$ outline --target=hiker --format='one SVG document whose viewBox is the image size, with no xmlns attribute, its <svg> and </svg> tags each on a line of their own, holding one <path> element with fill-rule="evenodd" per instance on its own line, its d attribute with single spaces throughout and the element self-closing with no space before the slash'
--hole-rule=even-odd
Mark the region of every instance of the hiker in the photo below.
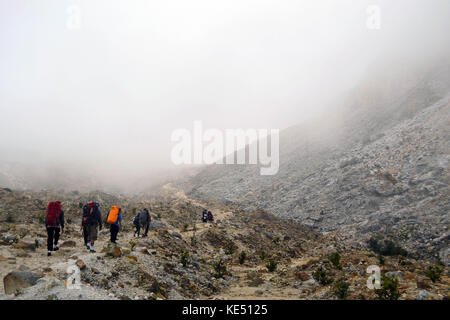
<svg viewBox="0 0 450 320">
<path fill-rule="evenodd" d="M 208 211 L 207 216 L 208 223 L 209 222 L 213 222 L 214 220 L 213 216 L 211 211 Z"/>
<path fill-rule="evenodd" d="M 90 212 L 90 208 L 89 203 L 86 203 L 83 207 L 82 209 L 83 211 L 80 230 L 82 230 L 82 232 L 84 240 L 84 245 L 88 248 L 86 249 L 90 249 L 90 247 L 88 245 L 88 236 L 87 225 L 84 221 L 88 218 Z"/>
<path fill-rule="evenodd" d="M 90 209 L 89 214 L 85 219 L 83 219 L 82 223 L 86 224 L 87 231 L 88 235 L 88 240 L 87 247 L 91 253 L 95 253 L 94 244 L 97 239 L 98 234 L 98 230 L 102 230 L 102 224 L 101 213 L 99 207 L 99 203 L 96 201 L 89 204 Z"/>
<path fill-rule="evenodd" d="M 51 252 L 59 250 L 59 248 L 57 245 L 60 235 L 62 235 L 64 231 L 64 213 L 61 208 L 61 204 L 60 200 L 55 202 L 50 202 L 47 209 L 46 213 L 45 222 L 48 237 L 47 242 L 48 256 L 51 256 Z"/>
<path fill-rule="evenodd" d="M 117 236 L 118 233 L 122 227 L 121 220 L 122 222 L 121 209 L 121 208 L 117 206 L 113 206 L 108 214 L 106 222 L 111 225 L 110 226 L 110 233 L 111 237 L 110 239 L 111 243 L 112 243 L 116 244 Z"/>
<path fill-rule="evenodd" d="M 202 222 L 205 223 L 207 222 L 207 211 L 205 208 L 202 213 Z"/>
<path fill-rule="evenodd" d="M 139 213 L 134 217 L 133 222 L 134 227 L 135 225 L 135 229 L 134 236 L 138 235 L 139 237 Z"/>
<path fill-rule="evenodd" d="M 137 232 L 137 236 L 139 237 L 141 228 L 145 229 L 145 231 L 143 237 L 149 236 L 148 235 L 148 233 L 151 221 L 151 217 L 149 212 L 145 207 L 138 215 L 138 221 Z"/>
</svg>

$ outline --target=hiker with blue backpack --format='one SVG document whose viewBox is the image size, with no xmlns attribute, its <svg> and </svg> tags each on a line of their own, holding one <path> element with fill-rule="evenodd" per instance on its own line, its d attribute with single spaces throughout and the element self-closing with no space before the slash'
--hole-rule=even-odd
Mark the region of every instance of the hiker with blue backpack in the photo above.
<svg viewBox="0 0 450 320">
<path fill-rule="evenodd" d="M 207 211 L 205 208 L 202 212 L 202 222 L 205 223 L 207 222 Z"/>
<path fill-rule="evenodd" d="M 60 200 L 59 201 L 51 202 L 48 205 L 45 217 L 45 224 L 47 231 L 48 239 L 47 237 L 47 242 L 48 256 L 51 256 L 51 252 L 59 250 L 57 245 L 60 235 L 62 235 L 64 231 L 64 213 L 62 209 Z"/>
</svg>

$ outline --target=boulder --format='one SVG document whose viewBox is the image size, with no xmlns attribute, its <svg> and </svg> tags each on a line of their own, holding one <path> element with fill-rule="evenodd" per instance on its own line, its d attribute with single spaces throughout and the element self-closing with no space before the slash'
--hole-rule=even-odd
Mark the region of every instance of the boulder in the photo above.
<svg viewBox="0 0 450 320">
<path fill-rule="evenodd" d="M 163 222 L 156 220 L 152 220 L 150 224 L 149 230 L 155 230 L 164 228 L 168 228 L 167 227 Z"/>
<path fill-rule="evenodd" d="M 35 251 L 36 249 L 36 243 L 35 241 L 25 240 L 21 240 L 12 246 L 14 247 L 14 248 L 26 250 L 31 251 Z"/>
<path fill-rule="evenodd" d="M 60 246 L 62 248 L 72 247 L 76 247 L 76 242 L 72 240 L 66 240 L 68 241 L 64 241 Z"/>
<path fill-rule="evenodd" d="M 136 263 L 137 261 L 137 257 L 135 256 L 129 255 L 125 257 L 132 263 Z"/>
<path fill-rule="evenodd" d="M 16 242 L 17 238 L 14 235 L 10 234 L 5 234 L 7 235 L 2 236 L 1 240 L 8 244 L 13 244 L 11 243 Z"/>
<path fill-rule="evenodd" d="M 111 243 L 103 248 L 102 252 L 105 252 L 107 256 L 109 256 L 117 258 L 122 256 L 122 251 L 120 247 Z"/>
<path fill-rule="evenodd" d="M 86 267 L 85 263 L 80 259 L 78 259 L 75 264 L 79 267 L 80 270 L 84 270 Z"/>
<path fill-rule="evenodd" d="M 6 294 L 14 294 L 18 289 L 25 288 L 35 285 L 37 281 L 43 276 L 32 272 L 18 272 L 14 271 L 16 272 L 11 272 L 6 275 L 3 280 L 4 284 L 4 289 Z"/>
<path fill-rule="evenodd" d="M 172 236 L 173 236 L 177 238 L 182 239 L 182 235 L 179 233 L 175 231 L 173 233 L 172 231 Z"/>
</svg>

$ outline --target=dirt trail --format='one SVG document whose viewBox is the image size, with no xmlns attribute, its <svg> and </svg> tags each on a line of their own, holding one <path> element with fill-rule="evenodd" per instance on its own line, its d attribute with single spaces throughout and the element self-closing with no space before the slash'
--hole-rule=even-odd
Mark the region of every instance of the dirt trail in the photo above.
<svg viewBox="0 0 450 320">
<path fill-rule="evenodd" d="M 209 229 L 215 227 L 217 222 L 223 222 L 230 218 L 233 214 L 233 212 L 219 208 L 208 208 L 212 213 L 214 217 L 215 223 L 203 223 L 200 221 L 201 217 L 199 211 L 199 222 L 195 224 L 195 232 L 192 228 L 185 232 L 181 227 L 176 230 L 185 238 L 191 238 L 194 234 L 194 232 L 197 237 Z M 175 197 L 183 201 L 191 202 L 193 204 L 200 207 L 208 207 L 206 204 L 194 199 L 187 197 L 185 193 L 181 190 L 175 187 L 170 183 L 163 186 L 163 190 Z"/>
</svg>

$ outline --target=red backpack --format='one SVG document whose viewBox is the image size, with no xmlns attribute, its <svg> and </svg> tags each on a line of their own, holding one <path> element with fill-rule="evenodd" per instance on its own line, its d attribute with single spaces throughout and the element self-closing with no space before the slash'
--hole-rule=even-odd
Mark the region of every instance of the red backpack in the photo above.
<svg viewBox="0 0 450 320">
<path fill-rule="evenodd" d="M 60 223 L 59 219 L 60 219 L 61 210 L 61 206 L 60 202 L 49 202 L 46 214 L 46 219 L 45 221 L 47 226 L 54 227 L 59 225 Z"/>
<path fill-rule="evenodd" d="M 92 215 L 96 206 L 94 201 L 90 203 L 86 204 L 84 208 L 83 209 L 83 218 L 82 223 L 85 224 L 86 224 Z"/>
</svg>

